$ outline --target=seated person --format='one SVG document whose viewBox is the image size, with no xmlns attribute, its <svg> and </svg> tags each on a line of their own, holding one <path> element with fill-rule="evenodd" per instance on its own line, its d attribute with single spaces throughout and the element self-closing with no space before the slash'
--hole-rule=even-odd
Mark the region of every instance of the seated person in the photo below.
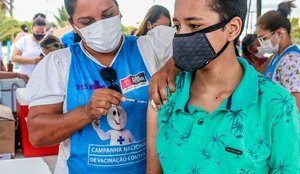
<svg viewBox="0 0 300 174">
<path fill-rule="evenodd" d="M 45 56 L 49 53 L 56 50 L 64 48 L 64 47 L 60 40 L 56 36 L 52 35 L 48 35 L 41 41 L 40 45 L 43 56 Z"/>
</svg>

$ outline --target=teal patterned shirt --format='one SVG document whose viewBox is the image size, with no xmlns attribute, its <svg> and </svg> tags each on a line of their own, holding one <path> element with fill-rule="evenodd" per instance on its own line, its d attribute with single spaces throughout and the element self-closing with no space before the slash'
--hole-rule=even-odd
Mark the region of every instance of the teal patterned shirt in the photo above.
<svg viewBox="0 0 300 174">
<path fill-rule="evenodd" d="M 269 174 L 295 174 L 300 173 L 299 160 L 299 114 L 294 97 L 286 90 L 270 81 L 257 72 L 244 59 L 238 59 L 244 70 L 244 75 L 240 83 L 231 96 L 227 99 L 214 111 L 209 114 L 201 108 L 188 104 L 192 74 L 184 72 L 178 75 L 176 82 L 176 92 L 169 97 L 169 101 L 159 110 L 158 119 L 157 152 L 164 174 Z"/>
</svg>

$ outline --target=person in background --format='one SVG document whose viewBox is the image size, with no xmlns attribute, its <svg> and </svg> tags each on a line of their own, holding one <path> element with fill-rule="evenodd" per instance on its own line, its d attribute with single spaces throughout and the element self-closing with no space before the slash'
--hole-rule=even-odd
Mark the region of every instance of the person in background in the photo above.
<svg viewBox="0 0 300 174">
<path fill-rule="evenodd" d="M 61 41 L 63 44 L 66 49 L 69 45 L 77 43 L 81 41 L 81 39 L 80 35 L 74 32 L 74 30 L 71 30 L 71 31 L 65 34 L 61 37 Z"/>
<path fill-rule="evenodd" d="M 148 86 L 151 75 L 160 67 L 153 68 L 150 60 L 170 58 L 172 51 L 171 43 L 176 29 L 165 26 L 159 26 L 153 29 L 151 36 L 124 36 L 121 30 L 121 17 L 118 5 L 116 0 L 65 0 L 65 7 L 69 16 L 69 21 L 75 32 L 81 36 L 82 41 L 67 48 L 58 50 L 50 53 L 38 64 L 27 85 L 26 98 L 29 102 L 28 127 L 30 141 L 35 147 L 48 146 L 61 143 L 56 165 L 55 174 L 93 173 L 114 174 L 143 174 L 146 170 L 146 114 L 149 97 L 148 92 Z M 150 41 L 154 47 L 150 47 L 145 51 L 141 46 Z"/>
<path fill-rule="evenodd" d="M 147 32 L 159 25 L 171 26 L 171 19 L 169 11 L 165 7 L 158 5 L 153 5 L 148 11 L 139 28 L 136 30 L 135 35 L 138 36 L 142 36 L 147 34 Z"/>
<path fill-rule="evenodd" d="M 51 52 L 52 52 L 56 50 L 64 48 L 63 44 L 61 43 L 60 39 L 53 35 L 48 35 L 41 41 L 40 45 L 43 57 L 44 56 L 45 56 Z"/>
<path fill-rule="evenodd" d="M 33 20 L 37 19 L 38 18 L 44 18 L 42 19 L 46 20 L 46 15 L 43 13 L 38 13 L 33 16 Z"/>
<path fill-rule="evenodd" d="M 206 173 L 221 174 L 228 173 L 232 174 L 243 173 L 271 174 L 280 173 L 299 173 L 299 162 L 300 144 L 299 133 L 300 129 L 299 120 L 299 114 L 294 97 L 280 86 L 268 80 L 254 69 L 245 59 L 237 57 L 235 51 L 235 43 L 243 29 L 247 11 L 247 0 L 199 0 L 195 1 L 175 0 L 174 26 L 178 29 L 173 41 L 173 56 L 174 64 L 183 71 L 177 76 L 175 93 L 168 95 L 168 101 L 164 103 L 158 113 L 150 105 L 148 109 L 147 124 L 148 143 L 147 158 L 147 174 L 167 174 Z"/>
<path fill-rule="evenodd" d="M 31 33 L 28 32 L 28 28 L 26 24 L 22 24 L 21 26 L 21 30 L 23 30 L 17 34 L 13 42 L 13 43 L 17 42 L 20 38 L 29 34 Z"/>
<path fill-rule="evenodd" d="M 268 63 L 269 58 L 265 57 L 264 54 L 260 52 L 262 51 L 257 49 L 259 47 L 259 43 L 257 39 L 257 35 L 255 34 L 247 34 L 243 39 L 241 45 L 242 43 L 242 57 L 246 59 L 250 65 L 251 64 L 258 72 L 262 73 L 264 72 L 263 67 L 265 64 L 267 67 Z"/>
<path fill-rule="evenodd" d="M 6 68 L 4 64 L 2 58 L 3 60 L 2 47 L 2 42 L 0 42 L 0 71 L 6 71 Z"/>
<path fill-rule="evenodd" d="M 37 18 L 33 21 L 32 28 L 32 34 L 30 34 L 19 39 L 14 45 L 14 47 L 12 55 L 12 62 L 20 64 L 20 73 L 26 74 L 26 75 L 30 76 L 36 65 L 42 58 L 40 55 L 41 55 L 40 41 L 44 38 L 46 31 L 46 23 L 45 19 L 41 18 Z"/>
<path fill-rule="evenodd" d="M 286 1 L 278 4 L 278 10 L 273 10 L 266 13 L 259 18 L 257 24 L 257 34 L 261 46 L 257 48 L 262 50 L 262 53 L 266 53 L 273 54 L 272 58 L 264 74 L 268 78 L 274 82 L 286 88 L 289 92 L 293 94 L 296 99 L 299 111 L 300 109 L 300 51 L 299 47 L 292 42 L 291 35 L 291 23 L 287 17 L 291 13 L 292 9 L 296 7 L 293 1 Z"/>
<path fill-rule="evenodd" d="M 29 79 L 29 77 L 27 75 L 18 73 L 16 72 L 6 72 L 6 68 L 2 60 L 3 57 L 2 52 L 2 45 L 1 45 L 2 43 L 0 42 L 0 79 L 7 79 L 14 78 L 18 78 L 23 79 L 27 84 L 27 82 Z"/>
<path fill-rule="evenodd" d="M 137 28 L 135 28 L 130 31 L 130 35 L 135 35 L 135 34 L 137 30 Z"/>
</svg>

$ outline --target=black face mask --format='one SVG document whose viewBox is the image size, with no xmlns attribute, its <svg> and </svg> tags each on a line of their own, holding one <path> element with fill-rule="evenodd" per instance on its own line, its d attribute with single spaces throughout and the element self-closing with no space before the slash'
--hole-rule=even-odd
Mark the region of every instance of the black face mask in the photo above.
<svg viewBox="0 0 300 174">
<path fill-rule="evenodd" d="M 37 34 L 33 33 L 34 38 L 38 41 L 39 41 L 43 39 L 45 35 L 43 34 Z"/>
<path fill-rule="evenodd" d="M 206 28 L 195 32 L 184 34 L 175 34 L 173 41 L 173 57 L 175 64 L 175 66 L 184 71 L 193 72 L 202 68 L 218 57 L 226 49 L 230 42 L 228 40 L 220 51 L 216 53 L 213 48 L 206 36 L 206 32 L 207 33 L 217 30 L 224 27 L 232 18 L 229 20 L 223 21 L 214 25 L 210 26 Z"/>
</svg>

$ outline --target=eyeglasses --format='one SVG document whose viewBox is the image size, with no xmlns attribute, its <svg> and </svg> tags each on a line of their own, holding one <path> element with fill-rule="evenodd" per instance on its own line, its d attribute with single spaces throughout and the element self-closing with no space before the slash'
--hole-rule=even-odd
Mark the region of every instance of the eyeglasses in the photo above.
<svg viewBox="0 0 300 174">
<path fill-rule="evenodd" d="M 265 41 L 265 39 L 269 36 L 274 34 L 274 32 L 271 32 L 263 36 L 257 38 L 260 43 L 264 41 Z"/>
<path fill-rule="evenodd" d="M 108 88 L 116 91 L 122 93 L 120 88 L 119 85 L 115 84 L 112 83 L 115 82 L 117 78 L 116 72 L 113 68 L 109 67 L 106 68 L 104 68 L 100 70 L 100 76 L 101 76 L 103 80 L 108 81 L 110 83 L 110 87 L 109 85 Z"/>
</svg>

